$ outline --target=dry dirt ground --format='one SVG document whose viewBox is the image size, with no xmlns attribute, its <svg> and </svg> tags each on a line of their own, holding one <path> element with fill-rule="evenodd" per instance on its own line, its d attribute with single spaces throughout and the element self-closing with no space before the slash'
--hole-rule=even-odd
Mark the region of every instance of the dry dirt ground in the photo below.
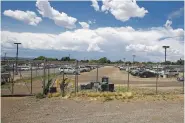
<svg viewBox="0 0 185 123">
<path fill-rule="evenodd" d="M 183 111 L 184 111 L 183 100 L 171 101 L 133 101 L 129 102 L 115 101 L 104 102 L 96 101 L 84 101 L 65 99 L 61 99 L 61 97 L 49 98 L 38 100 L 33 97 L 22 97 L 16 98 L 2 97 L 2 113 L 1 122 L 4 123 L 52 123 L 50 122 L 57 123 L 183 123 L 184 116 Z"/>
</svg>

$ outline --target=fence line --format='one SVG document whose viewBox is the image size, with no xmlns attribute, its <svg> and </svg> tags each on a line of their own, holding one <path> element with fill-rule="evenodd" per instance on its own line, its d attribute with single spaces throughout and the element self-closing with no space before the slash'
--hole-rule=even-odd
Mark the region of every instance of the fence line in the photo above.
<svg viewBox="0 0 185 123">
<path fill-rule="evenodd" d="M 12 96 L 18 90 L 15 90 L 15 85 L 19 79 L 19 77 L 20 77 L 30 91 L 31 92 L 28 93 L 33 94 L 36 87 L 32 86 L 35 80 L 34 79 L 38 77 L 41 77 L 41 81 L 42 87 L 39 88 L 41 88 L 43 93 L 47 84 L 51 78 L 51 74 L 55 74 L 54 75 L 55 78 L 59 72 L 60 71 L 56 71 L 61 65 L 65 65 L 66 64 L 71 65 L 70 63 L 64 62 L 60 62 L 56 63 L 57 66 L 52 67 L 53 63 L 54 62 L 45 60 L 43 61 L 24 61 L 25 63 L 30 64 L 31 69 L 29 70 L 31 71 L 22 71 L 20 70 L 18 71 L 19 75 L 15 75 L 15 65 L 14 67 L 15 60 L 13 63 L 13 61 L 6 63 L 9 65 L 13 64 L 13 68 L 8 72 L 11 73 L 11 83 L 10 81 L 11 92 Z M 131 88 L 136 86 L 137 84 L 137 87 L 141 87 L 145 84 L 147 85 L 146 88 L 153 87 L 155 88 L 155 93 L 158 94 L 159 88 L 159 87 L 163 86 L 165 87 L 172 86 L 172 87 L 177 85 L 179 87 L 181 83 L 176 83 L 172 81 L 175 81 L 174 78 L 170 79 L 164 79 L 168 82 L 162 81 L 164 80 L 158 76 L 158 73 L 160 65 L 156 65 L 157 75 L 153 78 L 151 78 L 152 82 L 148 82 L 151 81 L 147 78 L 143 78 L 135 77 L 130 73 L 129 69 L 133 67 L 133 66 L 128 65 L 126 66 L 128 70 L 126 73 L 127 74 L 123 73 L 121 74 L 126 77 L 123 79 L 120 77 L 115 77 L 115 78 L 110 75 L 110 79 L 114 80 L 115 82 L 114 84 L 120 84 L 126 85 L 127 92 L 128 90 L 129 92 Z M 76 70 L 78 71 L 80 65 L 89 65 L 96 66 L 96 69 L 92 70 L 95 71 L 90 73 L 92 74 L 83 74 L 79 76 L 80 75 L 75 74 L 74 78 L 75 86 L 74 88 L 75 94 L 79 92 L 79 83 L 85 82 L 87 79 L 87 82 L 94 81 L 94 80 L 98 82 L 99 80 L 101 83 L 101 79 L 100 81 L 99 78 L 104 76 L 108 76 L 107 72 L 103 73 L 102 74 L 102 70 L 101 66 L 105 66 L 103 65 L 98 63 L 94 64 L 88 64 L 75 61 L 77 62 L 72 62 L 74 65 Z M 184 66 L 182 65 L 178 65 L 173 66 L 163 66 L 165 67 L 184 68 Z M 25 79 L 30 78 L 30 83 L 26 83 Z M 184 94 L 184 82 L 182 82 L 182 88 Z M 42 70 L 38 67 L 40 67 L 43 66 Z M 63 74 L 63 82 L 65 78 Z M 117 69 L 119 69 L 115 67 L 111 68 Z M 20 65 L 20 62 L 18 62 L 18 65 Z M 127 82 L 126 84 L 122 82 Z M 29 88 L 28 84 L 29 85 L 31 86 Z M 23 61 L 21 61 L 22 65 Z"/>
</svg>

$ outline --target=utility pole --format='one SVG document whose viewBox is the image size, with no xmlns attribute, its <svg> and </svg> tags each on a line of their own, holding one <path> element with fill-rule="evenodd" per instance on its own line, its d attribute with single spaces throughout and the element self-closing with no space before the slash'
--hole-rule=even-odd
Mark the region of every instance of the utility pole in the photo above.
<svg viewBox="0 0 185 123">
<path fill-rule="evenodd" d="M 134 65 L 134 60 L 136 56 L 137 55 L 132 55 L 133 57 L 133 63 Z"/>
<path fill-rule="evenodd" d="M 69 60 L 70 58 L 70 53 L 69 55 Z"/>
<path fill-rule="evenodd" d="M 124 66 L 125 64 L 125 58 L 123 58 L 124 60 Z"/>
<path fill-rule="evenodd" d="M 84 63 L 86 58 L 87 57 L 84 57 Z"/>
<path fill-rule="evenodd" d="M 180 57 L 180 64 L 183 68 L 183 95 L 184 93 L 184 68 L 183 61 Z"/>
<path fill-rule="evenodd" d="M 18 56 L 18 45 L 22 43 L 13 43 L 17 45 L 17 49 L 16 56 L 16 74 L 15 72 L 16 76 L 18 73 L 17 68 Z"/>
<path fill-rule="evenodd" d="M 4 58 L 4 62 L 6 59 L 6 54 L 8 53 L 5 52 Z"/>
<path fill-rule="evenodd" d="M 163 47 L 165 50 L 165 65 L 166 63 L 166 52 L 167 48 L 170 48 L 170 46 L 163 46 Z"/>
</svg>

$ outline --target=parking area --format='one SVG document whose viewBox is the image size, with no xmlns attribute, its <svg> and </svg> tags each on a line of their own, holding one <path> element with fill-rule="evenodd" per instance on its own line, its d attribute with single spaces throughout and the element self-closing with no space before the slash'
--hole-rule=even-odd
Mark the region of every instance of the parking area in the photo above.
<svg viewBox="0 0 185 123">
<path fill-rule="evenodd" d="M 128 73 L 124 71 L 121 71 L 117 68 L 113 66 L 103 66 L 105 67 L 98 68 L 98 74 L 97 73 L 97 69 L 94 69 L 89 72 L 84 72 L 79 75 L 78 76 L 78 85 L 96 81 L 98 75 L 98 81 L 101 81 L 101 78 L 105 76 L 110 78 L 109 79 L 110 83 L 112 83 L 118 85 L 122 85 L 127 86 L 128 82 Z M 151 88 L 155 88 L 156 86 L 156 78 L 142 78 L 135 76 L 129 75 L 129 86 L 132 87 Z M 183 83 L 176 80 L 176 78 L 159 78 L 157 84 L 159 90 L 165 89 L 168 90 L 178 89 L 182 89 L 183 87 Z M 23 93 L 24 94 L 29 94 L 30 92 L 31 83 L 29 82 L 25 83 L 24 81 L 21 81 L 14 83 L 14 93 L 17 94 Z M 33 81 L 32 84 L 33 93 L 43 92 L 42 91 L 42 78 L 40 78 L 38 79 Z M 2 88 L 2 94 L 11 94 L 11 86 L 10 84 L 9 88 Z M 65 75 L 65 77 L 69 78 L 74 81 L 75 79 L 75 75 Z M 29 71 L 22 71 L 22 73 L 23 75 L 29 73 Z M 62 75 L 59 75 L 55 77 L 62 78 Z M 51 70 L 51 72 L 54 71 L 54 70 Z M 57 69 L 55 70 L 56 72 L 57 70 Z M 41 71 L 40 71 L 41 73 L 43 72 Z M 19 76 L 16 77 L 19 78 Z"/>
</svg>

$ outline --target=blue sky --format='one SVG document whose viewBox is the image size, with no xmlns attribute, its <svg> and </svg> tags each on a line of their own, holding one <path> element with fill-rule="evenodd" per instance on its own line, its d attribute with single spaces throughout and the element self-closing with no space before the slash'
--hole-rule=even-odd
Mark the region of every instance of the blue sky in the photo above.
<svg viewBox="0 0 185 123">
<path fill-rule="evenodd" d="M 151 43 L 147 43 L 154 37 L 145 37 L 145 33 L 152 33 L 157 30 L 156 38 L 162 32 L 166 31 L 168 33 L 162 34 L 160 38 L 164 39 L 164 43 L 167 43 L 168 41 L 166 37 L 173 35 L 171 38 L 179 43 L 174 44 L 170 44 L 173 41 L 169 40 L 169 45 L 176 46 L 172 48 L 172 56 L 168 59 L 178 59 L 183 56 L 182 50 L 183 48 L 179 46 L 185 43 L 180 43 L 178 42 L 182 42 L 182 39 L 176 39 L 177 36 L 183 38 L 180 31 L 185 31 L 184 30 L 184 13 L 179 10 L 184 8 L 184 2 L 176 1 L 167 1 L 163 2 L 161 1 L 155 2 L 141 1 L 135 2 L 139 8 L 143 8 L 149 12 L 145 13 L 143 17 L 138 16 L 137 15 L 138 10 L 134 14 L 135 17 L 131 17 L 125 21 L 119 19 L 120 17 L 116 18 L 116 15 L 112 14 L 110 10 L 107 14 L 101 10 L 97 11 L 91 6 L 93 2 L 89 1 L 62 1 L 55 1 L 49 2 L 50 6 L 59 12 L 63 12 L 72 17 L 77 19 L 75 24 L 76 28 L 71 29 L 67 29 L 60 25 L 55 24 L 55 21 L 46 15 L 39 14 L 38 8 L 35 1 L 31 1 L 27 2 L 19 1 L 14 2 L 10 1 L 3 1 L 1 4 L 1 22 L 2 26 L 1 30 L 9 34 L 9 35 L 2 33 L 2 36 L 6 37 L 1 44 L 2 48 L 2 53 L 6 51 L 8 56 L 15 56 L 15 46 L 9 46 L 8 43 L 13 43 L 9 39 L 16 38 L 13 33 L 30 33 L 30 35 L 35 34 L 51 34 L 57 36 L 61 34 L 65 37 L 68 42 L 64 42 L 61 38 L 58 44 L 63 45 L 63 42 L 66 46 L 62 49 L 58 48 L 54 48 L 48 49 L 43 46 L 37 47 L 32 47 L 27 44 L 29 39 L 25 39 L 25 43 L 23 40 L 22 43 L 26 45 L 20 47 L 20 56 L 25 57 L 36 57 L 42 55 L 50 57 L 55 57 L 60 58 L 70 53 L 73 58 L 83 59 L 85 57 L 89 59 L 98 58 L 105 56 L 112 60 L 117 60 L 125 58 L 128 60 L 132 60 L 132 54 L 136 54 L 136 60 L 141 61 L 151 61 L 155 55 L 160 60 L 162 60 L 164 55 L 162 52 L 156 53 L 157 48 L 152 50 L 151 48 L 153 44 L 157 44 L 160 40 L 153 38 L 156 40 Z M 102 43 L 107 37 L 103 34 L 99 35 L 99 29 L 102 28 L 104 29 L 110 27 L 110 30 L 114 29 L 119 32 L 117 29 L 123 27 L 125 28 L 129 26 L 134 29 L 134 33 L 138 33 L 142 32 L 142 36 L 146 38 L 138 39 L 141 37 L 135 37 L 133 40 L 129 39 L 129 40 L 122 38 L 117 39 L 116 36 L 107 38 L 113 40 L 107 41 L 110 45 L 106 43 Z M 37 26 L 30 25 L 27 23 L 11 17 L 4 14 L 6 10 L 11 10 L 12 13 L 16 10 L 25 11 L 23 12 L 29 11 L 36 12 L 34 13 L 43 20 L 36 25 Z M 71 44 L 70 39 L 70 34 L 66 34 L 66 30 L 72 34 L 78 37 L 78 33 L 82 39 L 84 34 L 74 32 L 77 31 L 82 31 L 85 35 L 90 32 L 95 33 L 98 39 L 102 38 L 104 39 L 98 40 L 91 39 L 93 40 L 90 42 L 85 42 L 88 44 L 83 44 L 84 40 L 79 43 L 79 49 L 71 49 L 67 47 Z M 88 30 L 83 30 L 79 22 L 84 22 L 88 23 L 88 21 L 95 21 L 94 23 L 90 24 Z M 166 29 L 164 26 L 168 19 L 173 24 L 170 24 L 170 29 Z M 144 51 L 139 51 L 134 49 L 133 46 L 138 49 L 138 45 L 141 50 L 143 50 L 143 45 L 146 47 Z M 126 32 L 115 33 L 119 35 L 124 35 L 128 36 Z M 97 1 L 100 8 L 104 3 L 101 1 Z M 92 45 L 97 48 L 89 48 L 92 42 L 94 42 Z M 57 45 L 57 43 L 47 44 L 53 46 L 51 47 L 55 47 L 54 44 Z M 111 45 L 114 39 L 117 44 Z M 113 8 L 116 13 L 118 8 Z M 125 8 L 126 13 L 129 9 Z M 129 12 L 125 15 L 127 15 L 133 12 Z M 179 13 L 174 15 L 173 14 L 174 12 Z M 118 16 L 124 16 L 122 13 Z M 22 41 L 24 37 L 20 36 Z M 84 37 L 90 40 L 89 37 Z M 141 41 L 136 42 L 137 39 Z M 172 29 L 173 32 L 168 30 Z M 18 42 L 20 39 L 16 39 Z M 36 41 L 31 43 L 37 43 Z M 143 57 L 143 54 L 147 56 Z M 153 28 L 158 28 L 154 30 Z M 178 29 L 183 29 L 179 31 Z M 131 50 L 127 50 L 131 48 Z M 147 49 L 151 49 L 150 51 Z M 82 47 L 80 46 L 85 45 Z"/>
</svg>

